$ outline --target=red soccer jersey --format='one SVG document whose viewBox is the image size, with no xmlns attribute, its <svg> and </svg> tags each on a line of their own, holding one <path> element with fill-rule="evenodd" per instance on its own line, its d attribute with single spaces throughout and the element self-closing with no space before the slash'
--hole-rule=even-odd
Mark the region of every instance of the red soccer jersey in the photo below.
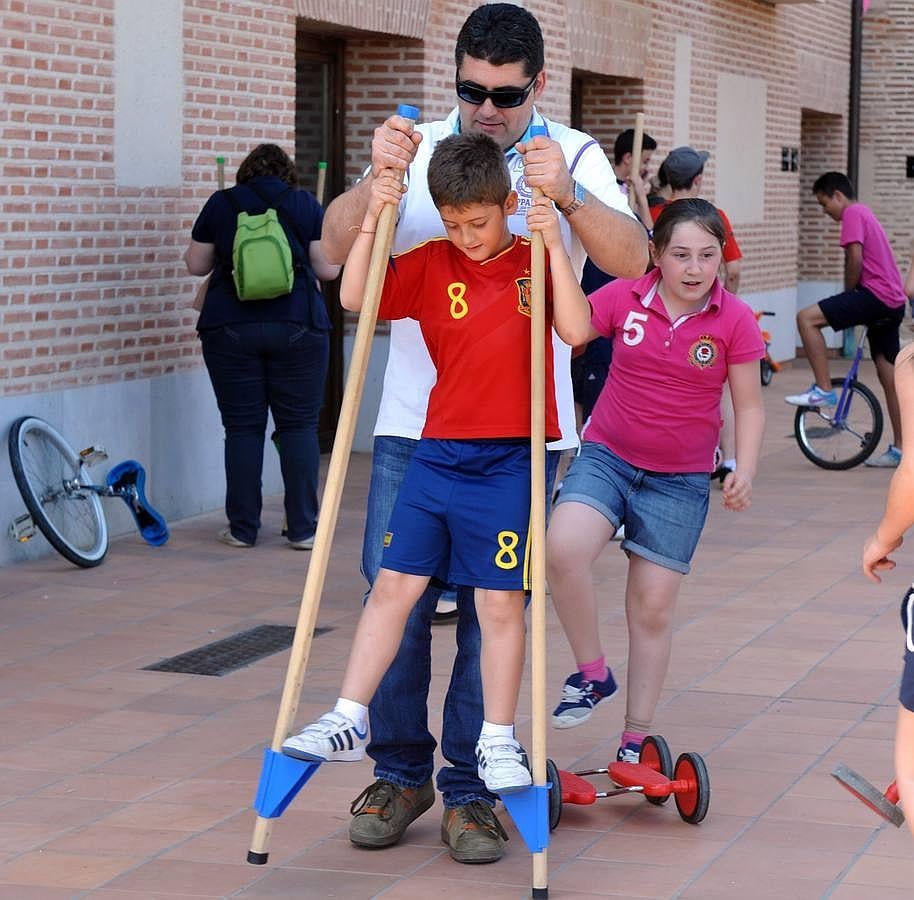
<svg viewBox="0 0 914 900">
<path fill-rule="evenodd" d="M 390 259 L 378 315 L 385 319 L 413 318 L 418 321 L 438 378 L 431 392 L 422 437 L 442 439 L 471 439 L 530 438 L 531 349 L 530 336 L 530 240 L 515 236 L 512 245 L 496 256 L 482 262 L 471 260 L 444 238 L 432 239 Z M 560 436 L 554 393 L 551 330 L 551 284 L 547 264 L 545 354 L 546 402 L 545 421 L 547 441 Z"/>
<path fill-rule="evenodd" d="M 719 208 L 716 209 L 721 218 L 724 227 L 725 241 L 722 250 L 722 256 L 725 263 L 731 262 L 742 258 L 742 254 L 729 220 L 725 213 Z M 663 209 L 669 204 L 669 201 L 665 203 L 650 207 L 652 218 L 655 223 Z"/>
</svg>

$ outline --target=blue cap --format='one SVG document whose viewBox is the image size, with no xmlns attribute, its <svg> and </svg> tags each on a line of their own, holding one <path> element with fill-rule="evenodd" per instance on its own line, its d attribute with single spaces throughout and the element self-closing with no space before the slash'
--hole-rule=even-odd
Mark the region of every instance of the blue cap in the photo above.
<svg viewBox="0 0 914 900">
<path fill-rule="evenodd" d="M 531 125 L 529 131 L 531 138 L 538 136 L 547 136 L 547 129 L 545 125 Z"/>
<path fill-rule="evenodd" d="M 420 111 L 417 107 L 405 104 L 402 104 L 397 107 L 397 115 L 414 121 L 418 120 Z"/>
</svg>

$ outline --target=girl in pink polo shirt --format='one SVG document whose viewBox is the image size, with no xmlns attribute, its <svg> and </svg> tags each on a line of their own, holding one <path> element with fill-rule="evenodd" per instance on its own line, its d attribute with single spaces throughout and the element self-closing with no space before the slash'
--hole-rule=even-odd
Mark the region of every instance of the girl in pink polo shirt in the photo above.
<svg viewBox="0 0 914 900">
<path fill-rule="evenodd" d="M 621 524 L 626 528 L 621 547 L 630 558 L 625 599 L 629 637 L 626 724 L 617 759 L 637 762 L 642 740 L 649 731 L 669 663 L 673 610 L 683 575 L 687 573 L 707 515 L 709 486 L 720 425 L 720 401 L 724 383 L 729 382 L 735 411 L 737 466 L 723 481 L 723 506 L 733 511 L 748 508 L 765 423 L 757 364 L 765 350 L 753 312 L 744 302 L 723 288 L 718 279 L 725 229 L 713 204 L 691 197 L 668 205 L 655 223 L 651 251 L 656 268 L 638 280 L 615 280 L 591 295 L 592 335 L 613 338 L 613 365 L 583 435 L 584 444 L 564 479 L 547 533 L 547 569 L 553 600 L 579 669 L 565 681 L 562 700 L 552 715 L 555 728 L 568 728 L 586 722 L 596 704 L 618 690 L 601 648 L 592 565 Z"/>
</svg>

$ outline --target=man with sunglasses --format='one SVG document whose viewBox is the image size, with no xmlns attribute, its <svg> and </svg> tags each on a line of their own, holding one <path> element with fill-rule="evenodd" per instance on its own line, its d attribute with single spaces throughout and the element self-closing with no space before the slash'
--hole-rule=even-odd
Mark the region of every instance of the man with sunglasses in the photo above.
<svg viewBox="0 0 914 900">
<path fill-rule="evenodd" d="M 527 234 L 526 215 L 534 187 L 542 191 L 562 212 L 562 236 L 579 278 L 588 253 L 604 270 L 622 277 L 638 277 L 647 266 L 646 231 L 631 214 L 604 153 L 591 137 L 544 118 L 533 106 L 546 87 L 543 40 L 537 20 L 522 7 L 500 2 L 481 6 L 469 15 L 458 36 L 455 50 L 457 106 L 445 120 L 420 125 L 411 133 L 408 121 L 393 116 L 374 131 L 370 168 L 358 184 L 328 205 L 323 224 L 321 245 L 329 261 L 344 262 L 368 203 L 372 178 L 387 168 L 407 170 L 407 190 L 400 205 L 394 252 L 402 252 L 445 231 L 428 191 L 426 171 L 434 146 L 447 135 L 468 130 L 489 135 L 504 151 L 520 206 L 509 222 L 512 233 Z M 410 823 L 432 806 L 435 740 L 428 728 L 427 698 L 431 675 L 431 623 L 440 591 L 428 589 L 408 619 L 400 650 L 370 705 L 371 742 L 366 750 L 375 762 L 375 781 L 353 802 L 349 837 L 355 845 L 376 848 L 396 844 Z M 480 638 L 472 591 L 458 590 L 457 653 L 443 710 L 442 751 L 451 764 L 439 770 L 437 782 L 445 807 L 440 836 L 455 860 L 468 863 L 496 862 L 503 854 L 506 835 L 493 811 L 494 799 L 478 776 L 474 748 L 483 716 L 479 663 Z M 389 354 L 375 436 L 362 562 L 362 572 L 371 584 L 379 568 L 384 535 L 398 489 L 422 429 L 435 372 L 416 321 L 391 322 Z M 547 479 L 548 497 L 561 451 L 577 445 L 570 377 L 570 348 L 554 337 L 556 395 L 563 440 L 549 445 Z M 548 137 L 529 137 L 530 125 L 545 125 Z"/>
</svg>

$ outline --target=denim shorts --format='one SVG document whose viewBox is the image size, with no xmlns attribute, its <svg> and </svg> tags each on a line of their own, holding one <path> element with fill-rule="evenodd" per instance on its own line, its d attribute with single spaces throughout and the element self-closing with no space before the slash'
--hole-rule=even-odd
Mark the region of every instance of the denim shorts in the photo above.
<svg viewBox="0 0 914 900">
<path fill-rule="evenodd" d="M 707 473 L 659 473 L 643 470 L 631 465 L 602 444 L 585 441 L 564 478 L 556 503 L 578 502 L 597 510 L 616 528 L 625 525 L 625 537 L 621 544 L 622 550 L 679 573 L 687 574 L 707 516 L 709 501 L 709 477 Z"/>
</svg>

